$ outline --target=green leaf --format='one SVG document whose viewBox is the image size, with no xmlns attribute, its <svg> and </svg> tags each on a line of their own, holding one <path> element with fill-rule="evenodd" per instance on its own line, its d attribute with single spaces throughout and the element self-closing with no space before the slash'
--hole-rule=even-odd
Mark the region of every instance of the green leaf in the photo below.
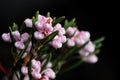
<svg viewBox="0 0 120 80">
<path fill-rule="evenodd" d="M 83 61 L 83 60 L 80 59 L 80 60 L 75 63 L 74 63 L 67 68 L 63 69 L 62 72 L 63 73 L 71 70 L 77 67 L 84 62 Z"/>
<path fill-rule="evenodd" d="M 9 27 L 11 40 L 13 45 L 14 45 L 15 40 L 13 36 L 11 27 Z"/>
<path fill-rule="evenodd" d="M 33 15 L 32 20 L 33 25 L 35 25 L 36 19 Z"/>
<path fill-rule="evenodd" d="M 50 12 L 47 12 L 47 15 L 45 16 L 50 17 Z"/>
<path fill-rule="evenodd" d="M 65 16 L 61 16 L 63 17 L 60 17 L 54 21 L 53 22 L 53 26 L 54 26 L 58 23 L 59 23 L 65 19 Z"/>
<path fill-rule="evenodd" d="M 48 63 L 48 61 L 49 63 L 52 58 L 52 54 L 51 53 L 47 55 L 47 58 L 43 66 L 42 65 L 42 70 L 44 70 L 46 66 Z"/>
<path fill-rule="evenodd" d="M 20 27 L 19 31 L 22 32 L 25 28 L 25 24 L 24 21 Z"/>
<path fill-rule="evenodd" d="M 102 47 L 102 44 L 100 43 L 98 44 L 97 44 L 95 48 L 98 49 Z"/>
<path fill-rule="evenodd" d="M 53 40 L 53 38 L 57 35 L 59 31 L 56 31 L 52 33 L 44 39 L 42 40 L 44 41 L 43 44 L 44 45 L 48 43 Z"/>
<path fill-rule="evenodd" d="M 32 62 L 30 60 L 28 68 L 28 73 L 31 74 L 32 70 Z"/>
<path fill-rule="evenodd" d="M 75 26 L 76 25 L 75 20 L 75 18 L 73 18 L 69 23 L 68 20 L 65 20 L 64 27 L 66 29 L 71 26 Z"/>
<path fill-rule="evenodd" d="M 100 53 L 100 49 L 98 49 L 94 51 L 94 55 L 95 53 L 96 55 Z"/>
<path fill-rule="evenodd" d="M 14 31 L 18 29 L 18 27 L 16 23 L 13 23 L 12 30 Z"/>
<path fill-rule="evenodd" d="M 39 11 L 38 10 L 35 14 L 35 23 L 38 19 Z"/>
<path fill-rule="evenodd" d="M 98 40 L 93 41 L 94 44 L 96 44 L 100 43 L 105 40 L 105 37 L 101 37 L 101 38 L 96 39 Z"/>
</svg>

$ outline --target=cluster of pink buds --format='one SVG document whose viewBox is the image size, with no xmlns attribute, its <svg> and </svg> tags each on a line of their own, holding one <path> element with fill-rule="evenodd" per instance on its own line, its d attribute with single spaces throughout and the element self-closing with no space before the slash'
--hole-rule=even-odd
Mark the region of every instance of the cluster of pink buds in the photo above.
<svg viewBox="0 0 120 80">
<path fill-rule="evenodd" d="M 75 59 L 77 58 L 72 58 L 68 56 L 76 57 L 76 56 L 82 59 L 82 61 L 90 63 L 95 63 L 98 61 L 98 57 L 95 55 L 97 51 L 101 47 L 97 45 L 102 43 L 99 42 L 101 42 L 105 39 L 101 39 L 97 41 L 92 42 L 90 38 L 90 34 L 88 31 L 78 30 L 74 21 L 74 19 L 70 21 L 66 20 L 64 26 L 60 23 L 66 17 L 61 17 L 57 19 L 56 17 L 52 19 L 49 14 L 47 15 L 48 17 L 41 15 L 38 13 L 36 13 L 36 14 L 32 19 L 28 18 L 24 20 L 24 25 L 19 28 L 18 27 L 18 26 L 13 25 L 13 27 L 10 27 L 10 32 L 6 33 L 3 33 L 2 36 L 3 41 L 6 42 L 12 43 L 11 54 L 12 52 L 13 60 L 14 60 L 12 69 L 17 69 L 12 71 L 18 72 L 16 73 L 19 75 L 15 75 L 14 73 L 13 80 L 52 80 L 56 78 L 57 72 L 61 71 L 62 67 L 64 67 L 64 64 L 68 62 L 70 58 L 71 59 Z M 67 68 L 69 69 L 73 68 L 74 65 L 71 66 L 71 68 Z M 76 53 L 77 51 L 77 55 L 72 53 Z M 42 60 L 42 64 L 41 62 Z M 20 66 L 19 64 L 20 62 Z"/>
</svg>

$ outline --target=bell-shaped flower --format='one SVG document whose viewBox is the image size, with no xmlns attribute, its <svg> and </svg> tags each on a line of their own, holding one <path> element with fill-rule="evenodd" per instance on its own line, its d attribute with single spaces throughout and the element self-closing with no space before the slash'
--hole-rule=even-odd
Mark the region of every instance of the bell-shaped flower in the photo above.
<svg viewBox="0 0 120 80">
<path fill-rule="evenodd" d="M 31 28 L 32 28 L 32 19 L 27 18 L 27 20 L 26 18 L 24 22 L 26 26 L 26 27 Z"/>
<path fill-rule="evenodd" d="M 78 28 L 72 27 L 68 27 L 66 31 L 66 32 L 69 36 L 73 36 L 77 29 Z"/>
<path fill-rule="evenodd" d="M 42 77 L 40 73 L 35 71 L 32 71 L 31 73 L 32 77 L 36 80 L 38 80 Z"/>
<path fill-rule="evenodd" d="M 14 44 L 16 48 L 23 50 L 25 47 L 24 43 L 20 41 L 16 41 L 18 42 L 14 42 L 16 43 Z"/>
<path fill-rule="evenodd" d="M 21 40 L 22 42 L 26 42 L 28 39 L 30 35 L 26 32 L 21 35 Z"/>
<path fill-rule="evenodd" d="M 98 57 L 94 54 L 91 54 L 87 56 L 83 56 L 82 59 L 84 61 L 88 63 L 96 63 L 98 61 Z"/>
<path fill-rule="evenodd" d="M 40 73 L 43 74 L 46 76 L 47 76 L 52 79 L 55 79 L 56 75 L 55 77 L 55 72 L 50 68 L 48 68 L 44 70 Z"/>
<path fill-rule="evenodd" d="M 67 42 L 67 46 L 70 47 L 76 46 L 75 45 L 75 41 L 73 36 L 72 38 L 68 38 Z"/>
<path fill-rule="evenodd" d="M 59 23 L 55 25 L 53 31 L 59 31 L 59 34 L 65 34 L 66 33 L 65 30 L 60 23 Z"/>
<path fill-rule="evenodd" d="M 21 71 L 23 75 L 27 75 L 28 73 L 28 67 L 24 66 L 22 66 L 21 69 Z"/>
<path fill-rule="evenodd" d="M 11 42 L 10 33 L 3 33 L 2 36 L 3 41 L 7 42 Z"/>
<path fill-rule="evenodd" d="M 45 37 L 43 33 L 38 31 L 37 31 L 33 33 L 35 34 L 34 35 L 35 39 L 40 40 L 44 38 Z"/>
<path fill-rule="evenodd" d="M 30 79 L 29 75 L 25 75 L 23 79 L 24 80 L 30 80 Z"/>
<path fill-rule="evenodd" d="M 12 32 L 13 36 L 16 41 L 20 40 L 20 32 L 17 30 Z"/>
</svg>

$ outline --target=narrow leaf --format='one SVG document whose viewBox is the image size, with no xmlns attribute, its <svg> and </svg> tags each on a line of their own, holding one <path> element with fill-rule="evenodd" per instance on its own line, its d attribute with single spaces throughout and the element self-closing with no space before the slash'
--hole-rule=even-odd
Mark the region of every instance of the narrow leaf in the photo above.
<svg viewBox="0 0 120 80">
<path fill-rule="evenodd" d="M 59 23 L 65 19 L 65 16 L 61 16 L 63 17 L 60 17 L 53 22 L 53 26 L 54 26 L 58 23 Z"/>
<path fill-rule="evenodd" d="M 59 31 L 56 31 L 52 33 L 43 40 L 44 41 L 43 44 L 44 45 L 50 42 L 50 40 L 51 42 L 53 38 L 57 35 Z"/>
<path fill-rule="evenodd" d="M 65 30 L 66 29 L 71 26 L 73 26 L 77 23 L 75 23 L 75 18 L 73 18 L 69 23 L 66 19 L 64 26 Z"/>
<path fill-rule="evenodd" d="M 83 61 L 83 60 L 80 59 L 80 60 L 75 63 L 74 63 L 68 67 L 62 70 L 61 73 L 64 73 L 73 69 L 77 67 L 84 62 Z"/>
<path fill-rule="evenodd" d="M 15 41 L 13 36 L 11 27 L 9 27 L 10 33 L 10 35 L 12 43 L 16 42 Z M 13 43 L 13 45 L 14 45 L 14 44 Z"/>
<path fill-rule="evenodd" d="M 45 16 L 50 17 L 50 12 L 47 12 L 47 15 Z"/>
<path fill-rule="evenodd" d="M 14 31 L 18 29 L 18 27 L 16 23 L 13 23 L 12 30 Z"/>
<path fill-rule="evenodd" d="M 101 37 L 101 38 L 96 39 L 98 40 L 93 41 L 94 44 L 96 44 L 100 43 L 105 40 L 105 37 Z"/>
<path fill-rule="evenodd" d="M 35 21 L 39 20 L 38 19 L 39 12 L 38 10 L 35 14 Z"/>
<path fill-rule="evenodd" d="M 46 66 L 48 63 L 48 61 L 49 63 L 52 58 L 52 54 L 51 53 L 47 55 L 47 58 L 43 66 L 42 65 L 42 70 L 44 70 Z"/>
</svg>

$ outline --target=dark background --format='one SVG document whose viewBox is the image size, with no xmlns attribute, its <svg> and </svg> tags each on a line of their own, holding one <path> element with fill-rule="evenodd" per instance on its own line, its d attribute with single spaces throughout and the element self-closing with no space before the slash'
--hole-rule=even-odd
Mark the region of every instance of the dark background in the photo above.
<svg viewBox="0 0 120 80">
<path fill-rule="evenodd" d="M 113 10 L 111 6 L 107 5 L 106 3 L 98 2 L 84 1 L 84 2 L 76 0 L 0 0 L 0 37 L 3 32 L 8 32 L 8 27 L 11 26 L 13 22 L 20 24 L 24 21 L 25 18 L 31 18 L 38 9 L 40 12 L 40 14 L 45 15 L 48 11 L 50 12 L 52 17 L 54 16 L 58 17 L 62 16 L 66 16 L 67 19 L 70 20 L 75 17 L 76 19 L 77 25 L 78 25 L 80 30 L 86 30 L 90 31 L 92 40 L 96 39 L 102 36 L 104 36 L 107 38 L 106 39 L 103 43 L 103 45 L 101 53 L 98 55 L 99 59 L 98 63 L 94 64 L 87 64 L 85 63 L 79 67 L 69 72 L 63 74 L 63 75 L 61 78 L 61 80 L 118 80 L 118 64 L 119 62 L 117 57 L 119 53 L 120 52 L 115 52 L 115 51 L 119 50 L 115 48 L 115 44 L 117 39 L 115 41 L 115 35 L 117 34 L 115 29 L 116 27 L 115 26 L 111 27 L 110 26 L 113 22 L 111 23 L 109 19 L 113 17 L 112 16 L 115 14 L 111 14 L 112 10 Z M 8 45 L 4 44 L 2 40 L 0 38 L 0 63 L 7 68 L 8 67 L 10 63 L 9 60 L 10 60 L 9 55 L 9 50 Z M 3 75 L 0 71 L 0 80 Z"/>
</svg>

